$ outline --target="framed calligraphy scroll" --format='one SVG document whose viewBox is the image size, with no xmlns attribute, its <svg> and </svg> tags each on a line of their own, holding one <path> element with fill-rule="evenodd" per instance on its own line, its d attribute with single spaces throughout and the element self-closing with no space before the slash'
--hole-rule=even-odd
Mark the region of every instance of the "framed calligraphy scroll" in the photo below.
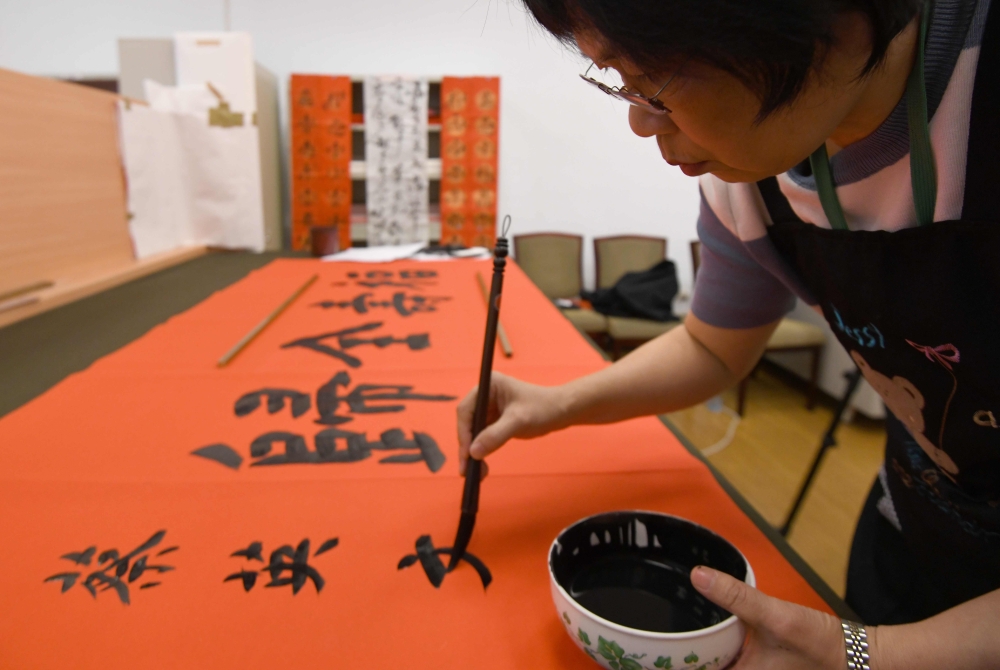
<svg viewBox="0 0 1000 670">
<path fill-rule="evenodd" d="M 291 128 L 292 206 L 291 247 L 295 250 L 309 250 L 311 228 L 315 226 L 337 226 L 341 250 L 350 247 L 351 180 L 350 176 L 352 95 L 350 78 L 345 76 L 307 75 L 292 75 L 290 87 Z"/>
<path fill-rule="evenodd" d="M 497 185 L 499 118 L 499 77 L 445 77 L 442 82 L 442 165 L 441 206 L 442 244 L 462 244 L 466 246 L 491 246 L 495 236 L 497 208 Z"/>
</svg>

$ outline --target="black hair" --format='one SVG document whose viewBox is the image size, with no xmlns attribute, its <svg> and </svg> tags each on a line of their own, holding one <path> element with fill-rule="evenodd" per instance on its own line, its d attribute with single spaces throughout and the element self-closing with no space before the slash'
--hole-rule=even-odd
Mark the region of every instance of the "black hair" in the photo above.
<svg viewBox="0 0 1000 670">
<path fill-rule="evenodd" d="M 731 73 L 751 89 L 760 100 L 759 120 L 795 99 L 828 47 L 834 44 L 833 23 L 841 13 L 858 12 L 868 20 L 871 31 L 871 55 L 859 76 L 864 77 L 883 62 L 889 45 L 923 6 L 925 0 L 522 0 L 538 22 L 564 43 L 573 44 L 575 31 L 593 31 L 604 39 L 617 56 L 624 56 L 648 72 L 664 73 L 669 63 L 675 66 L 687 59 L 703 62 Z"/>
</svg>

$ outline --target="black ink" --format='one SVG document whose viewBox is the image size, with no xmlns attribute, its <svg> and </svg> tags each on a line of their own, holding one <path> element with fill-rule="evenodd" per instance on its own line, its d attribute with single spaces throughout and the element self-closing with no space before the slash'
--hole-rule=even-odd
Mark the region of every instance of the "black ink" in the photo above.
<svg viewBox="0 0 1000 670">
<path fill-rule="evenodd" d="M 133 564 L 128 576 L 128 582 L 133 583 L 142 576 L 146 569 L 147 557 L 143 556 L 134 563 Z M 123 570 L 121 574 L 125 574 Z"/>
<path fill-rule="evenodd" d="M 435 588 L 439 588 L 449 571 L 438 556 L 443 555 L 452 556 L 452 548 L 435 548 L 429 535 L 422 535 L 416 542 L 416 554 L 404 556 L 397 565 L 398 571 L 407 568 L 419 561 L 429 581 Z M 461 560 L 466 562 L 475 569 L 485 590 L 492 581 L 492 576 L 489 570 L 482 561 L 467 551 L 462 556 Z"/>
<path fill-rule="evenodd" d="M 303 437 L 299 435 L 282 431 L 273 431 L 262 435 L 255 439 L 251 444 L 250 450 L 252 458 L 260 458 L 270 453 L 275 442 L 280 442 L 284 444 L 286 459 L 279 462 L 307 462 L 305 456 L 310 453 Z M 273 459 L 265 459 L 250 465 L 259 465 Z"/>
<path fill-rule="evenodd" d="M 63 594 L 73 586 L 80 575 L 80 573 L 61 573 L 45 578 L 44 582 L 60 580 L 63 581 L 61 591 Z"/>
<path fill-rule="evenodd" d="M 81 552 L 72 552 L 59 557 L 65 559 L 70 560 L 79 565 L 89 566 L 96 551 L 96 546 L 92 546 Z"/>
<path fill-rule="evenodd" d="M 317 433 L 314 438 L 318 462 L 332 462 L 345 463 L 356 462 L 367 459 L 371 454 L 371 449 L 364 434 L 360 434 L 333 428 L 329 428 Z M 337 450 L 337 439 L 343 439 L 346 443 L 346 450 Z"/>
<path fill-rule="evenodd" d="M 243 460 L 237 452 L 227 445 L 219 443 L 197 449 L 191 452 L 193 455 L 212 460 L 232 469 L 238 470 Z"/>
<path fill-rule="evenodd" d="M 425 433 L 413 432 L 414 440 L 406 440 L 403 431 L 396 429 L 391 429 L 382 433 L 380 441 L 383 447 L 371 447 L 375 449 L 395 450 L 406 449 L 417 449 L 419 453 L 405 454 L 390 456 L 382 459 L 379 463 L 413 463 L 422 460 L 426 463 L 431 472 L 435 473 L 440 470 L 446 460 L 446 458 L 433 438 Z"/>
<path fill-rule="evenodd" d="M 120 556 L 117 549 L 110 549 L 101 553 L 97 558 L 98 569 L 88 575 L 81 584 L 95 599 L 99 591 L 114 589 L 122 603 L 126 605 L 130 604 L 129 584 L 136 582 L 147 572 L 163 573 L 173 570 L 173 566 L 149 564 L 148 552 L 161 542 L 167 532 L 162 530 L 153 535 L 138 547 L 124 556 Z M 61 593 L 65 593 L 76 584 L 82 573 L 76 572 L 67 572 L 49 576 L 43 582 L 62 581 Z M 79 565 L 89 565 L 98 547 L 92 546 L 82 552 L 71 552 L 60 557 Z M 160 581 L 138 585 L 142 589 L 160 584 Z M 159 555 L 177 550 L 177 546 L 162 550 Z M 127 574 L 127 582 L 122 579 Z"/>
<path fill-rule="evenodd" d="M 322 554 L 338 546 L 339 542 L 339 538 L 332 538 L 323 543 L 316 551 L 314 554 L 314 557 Z"/>
<path fill-rule="evenodd" d="M 352 328 L 303 338 L 281 345 L 283 349 L 298 347 L 306 348 L 336 358 L 351 367 L 356 368 L 362 366 L 362 361 L 345 351 L 363 345 L 373 345 L 381 349 L 396 344 L 406 344 L 413 352 L 430 347 L 429 337 L 427 333 L 410 335 L 405 338 L 398 339 L 393 336 L 387 336 L 364 339 L 351 336 L 381 328 L 383 324 L 379 322 L 373 322 Z M 323 342 L 330 339 L 335 339 L 338 349 Z"/>
<path fill-rule="evenodd" d="M 401 317 L 408 317 L 417 313 L 427 313 L 436 312 L 438 304 L 452 298 L 444 296 L 407 295 L 404 291 L 394 293 L 391 300 L 379 300 L 374 298 L 374 294 L 366 292 L 361 294 L 349 301 L 333 301 L 329 300 L 315 303 L 311 306 L 327 309 L 337 308 L 342 309 L 352 309 L 358 314 L 365 314 L 374 309 L 394 309 Z"/>
<path fill-rule="evenodd" d="M 246 549 L 235 551 L 229 556 L 233 557 L 237 557 L 241 556 L 246 558 L 249 560 L 256 560 L 263 563 L 264 561 L 262 554 L 263 545 L 258 540 L 250 544 Z"/>
<path fill-rule="evenodd" d="M 464 560 L 474 568 L 479 576 L 483 585 L 484 589 L 492 582 L 492 577 L 491 573 L 485 564 L 480 559 L 465 550 L 460 560 Z M 450 556 L 454 553 L 452 548 L 443 548 L 436 551 L 437 553 Z"/>
<path fill-rule="evenodd" d="M 407 440 L 402 430 L 395 428 L 383 432 L 378 441 L 369 441 L 366 433 L 327 427 L 314 435 L 315 450 L 310 450 L 304 435 L 286 431 L 272 431 L 259 435 L 250 445 L 251 466 L 278 465 L 297 463 L 354 463 L 370 458 L 373 451 L 405 451 L 381 458 L 380 463 L 389 464 L 425 462 L 432 473 L 439 472 L 446 460 L 437 443 L 430 435 L 414 431 L 412 440 Z M 371 414 L 398 413 L 406 410 L 408 402 L 447 402 L 456 400 L 456 396 L 414 393 L 412 385 L 394 384 L 359 384 L 351 388 L 351 375 L 341 370 L 316 390 L 315 402 L 318 415 L 314 423 L 325 426 L 340 426 L 355 420 L 350 414 Z M 284 409 L 286 400 L 290 400 L 293 418 L 301 416 L 311 404 L 309 395 L 298 390 L 265 388 L 242 394 L 235 403 L 235 415 L 244 416 L 257 410 L 266 397 L 269 414 Z M 243 459 L 229 444 L 217 443 L 194 450 L 192 455 L 208 459 L 235 470 L 241 467 Z M 354 346 L 361 340 L 343 340 L 344 346 Z M 381 339 L 375 342 L 377 346 L 388 346 Z M 381 324 L 370 324 L 377 328 Z"/>
<path fill-rule="evenodd" d="M 318 389 L 316 395 L 316 405 L 319 416 L 315 423 L 327 425 L 338 425 L 349 422 L 353 419 L 336 415 L 341 401 L 347 398 L 341 398 L 338 392 L 338 386 L 348 387 L 350 383 L 350 376 L 344 371 L 337 373 L 332 379 Z"/>
<path fill-rule="evenodd" d="M 433 270 L 402 270 L 398 274 L 388 271 L 367 271 L 363 276 L 356 272 L 351 272 L 347 274 L 348 279 L 353 280 L 356 285 L 368 288 L 376 288 L 385 286 L 418 289 L 437 285 L 437 272 Z M 340 284 L 334 282 L 335 286 Z"/>
<path fill-rule="evenodd" d="M 405 385 L 382 385 L 360 384 L 344 396 L 339 394 L 339 387 L 347 388 L 351 382 L 349 374 L 343 371 L 337 373 L 331 380 L 318 389 L 316 396 L 316 405 L 319 416 L 315 423 L 326 425 L 338 425 L 349 422 L 351 418 L 336 415 L 341 402 L 346 402 L 352 413 L 367 414 L 403 412 L 406 408 L 404 404 L 376 404 L 381 402 L 398 403 L 409 401 L 445 402 L 455 400 L 455 396 L 439 395 L 428 395 L 412 393 L 413 386 Z"/>
<path fill-rule="evenodd" d="M 332 428 L 318 432 L 315 437 L 316 452 L 309 450 L 303 437 L 295 434 L 279 432 L 268 433 L 257 438 L 251 445 L 251 455 L 259 460 L 251 463 L 251 467 L 257 466 L 280 465 L 294 463 L 346 463 L 364 460 L 370 456 L 370 449 L 363 434 Z M 271 445 L 277 441 L 285 444 L 284 453 L 267 456 L 271 451 Z M 337 440 L 342 440 L 347 444 L 345 449 L 337 449 Z"/>
<path fill-rule="evenodd" d="M 265 586 L 273 588 L 292 585 L 293 595 L 297 594 L 308 580 L 312 581 L 317 593 L 321 592 L 326 583 L 319 572 L 308 563 L 310 542 L 306 537 L 293 549 L 291 545 L 284 545 L 271 552 L 267 565 L 259 573 L 268 573 L 271 579 Z M 243 569 L 224 578 L 223 582 L 240 580 L 244 589 L 247 593 L 256 585 L 258 572 Z M 238 556 L 263 562 L 262 553 L 263 545 L 259 542 L 252 542 L 247 549 L 235 551 L 231 556 Z M 318 556 L 338 546 L 339 538 L 332 538 L 322 543 L 313 556 Z"/>
<path fill-rule="evenodd" d="M 241 417 L 250 414 L 260 407 L 262 397 L 266 397 L 268 413 L 274 414 L 284 409 L 286 398 L 290 401 L 292 417 L 296 418 L 310 410 L 310 397 L 298 391 L 290 389 L 273 389 L 265 388 L 245 394 L 236 401 L 234 409 L 236 415 Z"/>
<path fill-rule="evenodd" d="M 425 573 L 432 584 L 435 588 L 439 588 L 446 574 L 446 569 L 444 565 L 437 555 L 431 539 L 429 535 L 423 535 L 416 542 L 416 548 L 417 556 Z"/>
<path fill-rule="evenodd" d="M 224 583 L 230 581 L 240 579 L 243 584 L 244 590 L 248 592 L 256 585 L 257 573 L 252 571 L 243 570 L 238 573 L 231 574 L 224 579 Z"/>
<path fill-rule="evenodd" d="M 373 451 L 415 450 L 411 453 L 389 456 L 382 459 L 379 463 L 414 463 L 423 461 L 431 472 L 435 473 L 441 469 L 447 459 L 432 436 L 414 431 L 414 440 L 407 440 L 401 429 L 390 429 L 382 433 L 378 441 L 369 441 L 364 433 L 358 433 L 335 428 L 328 428 L 317 433 L 314 438 L 316 451 L 309 450 L 303 437 L 292 433 L 278 432 L 267 433 L 257 438 L 251 445 L 251 455 L 258 459 L 251 466 L 266 466 L 296 463 L 350 463 L 362 461 L 370 457 Z M 285 444 L 284 452 L 270 455 L 275 441 Z M 342 443 L 344 448 L 338 448 L 338 443 Z"/>
</svg>

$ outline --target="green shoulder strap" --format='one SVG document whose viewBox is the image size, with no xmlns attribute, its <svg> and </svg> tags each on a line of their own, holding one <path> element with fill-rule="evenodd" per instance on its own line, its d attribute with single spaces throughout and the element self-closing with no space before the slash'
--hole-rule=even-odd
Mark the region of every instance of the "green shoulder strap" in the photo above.
<svg viewBox="0 0 1000 670">
<path fill-rule="evenodd" d="M 906 88 L 910 150 L 911 183 L 918 224 L 922 226 L 933 222 L 937 191 L 936 169 L 929 132 L 924 60 L 927 35 L 931 12 L 931 6 L 929 2 L 922 10 L 916 60 L 910 74 Z M 810 162 L 816 182 L 819 198 L 832 228 L 838 230 L 848 230 L 846 219 L 835 189 L 825 142 L 810 157 Z"/>
</svg>

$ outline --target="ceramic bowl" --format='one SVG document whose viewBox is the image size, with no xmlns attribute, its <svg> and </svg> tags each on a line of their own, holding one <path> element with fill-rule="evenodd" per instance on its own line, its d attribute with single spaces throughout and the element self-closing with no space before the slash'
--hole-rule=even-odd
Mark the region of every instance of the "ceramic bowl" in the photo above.
<svg viewBox="0 0 1000 670">
<path fill-rule="evenodd" d="M 562 530 L 549 551 L 549 570 L 552 594 L 559 616 L 574 642 L 596 662 L 609 670 L 709 670 L 726 668 L 736 657 L 744 642 L 745 626 L 739 619 L 703 598 L 690 584 L 689 571 L 697 565 L 707 565 L 755 586 L 754 573 L 742 553 L 719 535 L 691 521 L 660 513 L 641 511 L 618 511 L 587 517 Z"/>
</svg>

